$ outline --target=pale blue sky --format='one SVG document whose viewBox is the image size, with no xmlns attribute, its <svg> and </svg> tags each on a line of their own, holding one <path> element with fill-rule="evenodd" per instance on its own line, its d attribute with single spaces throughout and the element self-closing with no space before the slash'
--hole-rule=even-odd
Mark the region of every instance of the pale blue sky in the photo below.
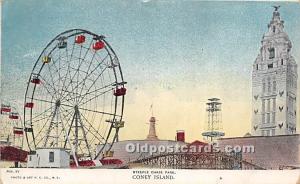
<svg viewBox="0 0 300 184">
<path fill-rule="evenodd" d="M 141 84 L 162 82 L 171 83 L 162 85 L 171 88 L 182 84 L 178 79 L 194 82 L 201 82 L 200 78 L 205 78 L 213 72 L 218 72 L 222 70 L 227 73 L 240 73 L 241 77 L 249 78 L 252 64 L 257 54 L 261 38 L 271 17 L 273 11 L 271 7 L 274 3 L 236 2 L 211 2 L 189 1 L 166 1 L 154 0 L 146 3 L 136 0 L 119 1 L 77 0 L 62 1 L 58 0 L 45 1 L 37 0 L 29 0 L 23 1 L 12 0 L 3 2 L 2 40 L 3 58 L 3 64 L 2 71 L 4 75 L 4 81 L 10 71 L 19 71 L 16 75 L 28 76 L 34 62 L 45 45 L 55 36 L 62 31 L 73 28 L 81 28 L 105 35 L 119 56 L 127 80 L 131 85 L 136 87 Z M 275 3 L 283 5 L 280 11 L 285 22 L 286 30 L 294 44 L 294 50 L 299 50 L 300 36 L 297 32 L 300 28 L 300 5 L 296 3 Z M 27 79 L 22 78 L 18 84 L 24 83 Z M 297 52 L 296 59 L 300 58 Z"/>
<path fill-rule="evenodd" d="M 148 96 L 153 97 L 159 92 L 174 90 L 175 98 L 185 101 L 205 100 L 200 97 L 196 99 L 185 97 L 193 87 L 205 90 L 207 85 L 218 86 L 221 94 L 226 93 L 229 99 L 235 100 L 249 98 L 249 104 L 244 108 L 250 109 L 251 105 L 250 98 L 251 67 L 258 53 L 262 36 L 267 30 L 267 25 L 271 19 L 273 10 L 272 5 L 281 5 L 280 11 L 282 19 L 285 20 L 285 30 L 288 34 L 293 44 L 292 52 L 297 61 L 300 61 L 300 43 L 300 3 L 244 2 L 216 2 L 155 0 L 148 2 L 144 2 L 137 0 L 110 1 L 88 0 L 70 0 L 66 1 L 56 0 L 9 0 L 2 2 L 2 72 L 3 95 L 23 99 L 27 80 L 36 59 L 46 44 L 58 34 L 68 29 L 77 28 L 86 29 L 96 33 L 105 35 L 119 57 L 125 79 L 128 83 L 128 93 L 127 104 L 132 104 L 131 108 L 142 108 L 138 106 L 134 107 L 136 94 L 140 90 L 147 90 Z M 242 83 L 237 85 L 235 80 Z M 147 107 L 151 104 L 143 104 Z"/>
</svg>

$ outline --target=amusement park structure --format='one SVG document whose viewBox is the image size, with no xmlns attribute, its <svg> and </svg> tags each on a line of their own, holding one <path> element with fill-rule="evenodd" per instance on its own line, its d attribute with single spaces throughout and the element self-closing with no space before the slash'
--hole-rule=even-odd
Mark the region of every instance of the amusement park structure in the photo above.
<svg viewBox="0 0 300 184">
<path fill-rule="evenodd" d="M 98 35 L 89 31 L 80 29 L 73 29 L 61 33 L 51 40 L 43 50 L 35 63 L 28 80 L 24 103 L 24 127 L 26 138 L 30 152 L 28 158 L 28 167 L 69 167 L 69 163 L 74 166 L 82 166 L 94 160 L 99 156 L 100 152 L 95 152 L 95 145 L 109 143 L 112 145 L 118 138 L 119 129 L 124 126 L 123 115 L 125 94 L 126 92 L 125 83 L 119 61 L 117 56 L 103 35 Z"/>
<path fill-rule="evenodd" d="M 221 106 L 222 104 L 218 98 L 210 98 L 206 104 L 207 106 L 206 110 L 208 118 L 207 121 L 207 128 L 206 132 L 203 132 L 202 135 L 211 141 L 215 141 L 216 139 L 221 137 L 225 135 L 225 133 L 221 131 L 222 127 L 221 110 Z"/>
<path fill-rule="evenodd" d="M 217 169 L 222 170 L 226 169 L 233 170 L 240 170 L 244 169 L 251 170 L 262 170 L 265 169 L 252 163 L 245 161 L 238 155 L 227 155 L 223 153 L 172 153 L 170 154 L 165 154 L 157 155 L 137 160 L 128 164 L 128 167 L 140 167 L 142 166 L 148 168 L 158 168 L 181 169 Z"/>
<path fill-rule="evenodd" d="M 272 116 L 275 124 L 275 117 L 286 119 L 285 113 L 289 113 L 291 119 L 296 122 L 295 100 L 296 88 L 286 89 L 288 84 L 292 85 L 293 76 L 289 76 L 291 80 L 278 83 L 283 81 L 275 78 L 262 78 L 264 75 L 252 75 L 258 79 L 253 89 L 255 93 L 253 99 L 254 105 L 252 121 L 254 134 L 247 133 L 242 137 L 233 137 L 223 138 L 225 134 L 222 129 L 222 104 L 220 98 L 209 98 L 206 104 L 207 121 L 205 130 L 202 134 L 204 141 L 187 142 L 185 129 L 177 130 L 175 140 L 166 140 L 157 137 L 155 125 L 158 119 L 151 114 L 148 137 L 142 140 L 119 140 L 119 132 L 125 123 L 123 119 L 124 103 L 126 93 L 125 82 L 118 57 L 103 35 L 98 35 L 89 31 L 80 29 L 72 29 L 59 34 L 47 44 L 37 59 L 29 76 L 25 96 L 23 113 L 13 107 L 11 103 L 1 102 L 1 110 L 0 119 L 2 125 L 0 135 L 1 160 L 12 161 L 16 163 L 14 167 L 18 167 L 20 162 L 26 162 L 26 167 L 35 168 L 139 168 L 205 169 L 268 169 L 299 168 L 299 134 L 295 134 L 296 128 L 295 124 L 284 126 L 284 121 L 277 125 L 267 126 L 265 122 L 270 123 Z M 267 44 L 260 52 L 267 52 L 270 56 L 266 67 L 261 69 L 260 61 L 264 59 L 259 55 L 253 67 L 254 72 L 265 72 L 272 77 L 275 69 L 289 67 L 286 63 L 286 58 L 280 59 L 280 68 L 276 65 L 275 49 Z M 146 145 L 154 147 L 173 146 L 179 146 L 187 148 L 185 152 L 168 152 L 158 151 L 152 154 L 148 152 L 142 153 L 138 151 L 128 152 L 125 147 L 129 144 L 142 146 Z M 273 18 L 266 38 L 282 39 L 278 35 L 288 36 L 282 32 L 283 25 L 277 7 L 273 13 Z M 191 151 L 193 147 L 210 147 L 218 145 L 221 151 Z M 289 45 L 277 47 L 289 53 L 290 49 Z M 224 151 L 227 146 L 234 148 L 241 148 L 241 150 Z M 253 152 L 241 151 L 246 147 L 253 148 Z M 264 90 L 265 85 L 270 83 L 269 90 Z M 266 93 L 264 97 L 260 97 L 262 91 Z M 27 143 L 23 146 L 23 135 Z M 294 61 L 291 56 L 291 61 L 295 70 Z M 287 105 L 286 98 L 292 101 Z M 285 112 L 283 105 L 288 106 Z M 262 113 L 258 110 L 262 107 Z M 279 75 L 287 75 L 283 73 Z"/>
</svg>

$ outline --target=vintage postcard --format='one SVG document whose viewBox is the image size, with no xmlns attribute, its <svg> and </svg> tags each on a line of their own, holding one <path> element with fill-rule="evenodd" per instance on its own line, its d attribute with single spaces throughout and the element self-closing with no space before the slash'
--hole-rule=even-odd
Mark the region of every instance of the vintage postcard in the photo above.
<svg viewBox="0 0 300 184">
<path fill-rule="evenodd" d="M 119 183 L 188 183 L 192 184 L 217 183 L 293 184 L 300 183 L 300 126 L 298 64 L 300 60 L 300 2 L 248 1 L 152 0 L 68 0 L 1 0 L 1 39 L 0 132 L 0 183 L 7 184 L 43 184 L 70 183 L 74 184 Z"/>
</svg>

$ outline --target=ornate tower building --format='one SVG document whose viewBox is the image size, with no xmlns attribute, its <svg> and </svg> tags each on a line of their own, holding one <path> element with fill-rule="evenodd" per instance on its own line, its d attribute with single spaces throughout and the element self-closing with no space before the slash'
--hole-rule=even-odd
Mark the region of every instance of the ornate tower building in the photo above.
<svg viewBox="0 0 300 184">
<path fill-rule="evenodd" d="M 288 36 L 284 31 L 284 21 L 280 19 L 279 6 L 274 10 L 272 19 L 268 25 L 268 30 L 263 36 L 259 53 L 253 65 L 252 80 L 252 125 L 251 129 L 252 135 L 257 136 L 287 135 L 296 133 L 296 115 L 297 77 L 297 65 L 291 53 L 292 44 Z"/>
</svg>

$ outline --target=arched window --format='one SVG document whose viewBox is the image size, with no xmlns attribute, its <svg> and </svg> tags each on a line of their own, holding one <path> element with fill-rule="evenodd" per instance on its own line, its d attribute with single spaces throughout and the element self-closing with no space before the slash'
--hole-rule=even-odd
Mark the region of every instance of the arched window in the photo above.
<svg viewBox="0 0 300 184">
<path fill-rule="evenodd" d="M 271 59 L 275 58 L 275 48 L 274 49 L 273 47 L 268 49 L 269 51 L 269 59 Z"/>
</svg>

